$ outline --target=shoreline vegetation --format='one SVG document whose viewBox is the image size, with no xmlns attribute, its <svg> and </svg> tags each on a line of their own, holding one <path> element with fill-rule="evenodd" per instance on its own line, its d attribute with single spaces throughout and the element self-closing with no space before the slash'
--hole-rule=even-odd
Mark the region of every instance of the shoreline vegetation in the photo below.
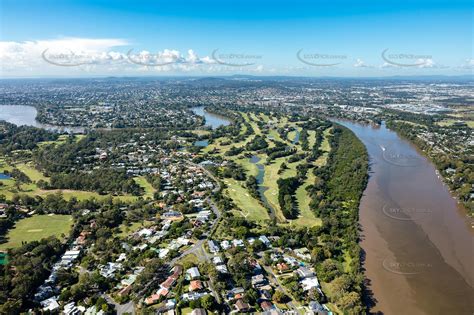
<svg viewBox="0 0 474 315">
<path fill-rule="evenodd" d="M 438 175 L 449 188 L 451 194 L 463 207 L 467 217 L 474 218 L 474 203 L 471 197 L 471 189 L 468 184 L 460 185 L 458 178 L 454 179 L 449 179 L 448 176 L 451 178 L 460 160 L 464 165 L 459 167 L 466 169 L 466 176 L 470 177 L 474 177 L 474 173 L 469 172 L 469 167 L 468 165 L 470 158 L 467 156 L 458 159 L 456 164 L 448 155 L 435 152 L 424 142 L 417 137 L 416 136 L 417 131 L 413 130 L 418 127 L 413 125 L 405 121 L 387 121 L 387 127 L 395 132 L 415 146 L 434 165 L 439 173 Z M 465 172 L 463 171 L 457 173 L 463 174 Z"/>
<path fill-rule="evenodd" d="M 390 109 L 384 109 L 379 114 L 350 115 L 340 112 L 331 112 L 329 116 L 339 119 L 346 119 L 351 121 L 379 126 L 384 121 L 387 127 L 416 147 L 435 167 L 439 173 L 439 177 L 449 189 L 451 195 L 464 209 L 466 218 L 474 218 L 474 203 L 472 189 L 474 182 L 474 173 L 472 156 L 474 153 L 472 150 L 472 145 L 468 148 L 462 147 L 460 143 L 451 144 L 450 138 L 459 137 L 459 134 L 472 134 L 472 121 L 468 121 L 457 120 L 453 123 L 449 124 L 445 124 L 445 116 L 438 114 L 434 115 L 418 114 Z"/>
<path fill-rule="evenodd" d="M 323 133 L 316 129 L 309 129 L 317 132 L 311 135 L 313 146 L 304 145 L 309 152 L 313 151 L 313 156 L 301 149 L 301 144 L 291 144 L 292 137 L 286 136 L 284 130 L 280 130 L 278 139 L 288 139 L 284 146 L 271 136 L 266 124 L 273 120 L 278 131 L 278 125 L 284 126 L 288 123 L 284 115 L 274 119 L 257 119 L 263 115 L 270 115 L 264 111 L 243 116 L 244 120 L 236 120 L 232 130 L 245 129 L 238 125 L 249 124 L 258 142 L 247 142 L 244 150 L 231 155 L 232 161 L 237 162 L 231 169 L 248 175 L 240 178 L 225 179 L 225 176 L 232 177 L 230 170 L 215 170 L 218 176 L 224 174 L 224 181 L 230 189 L 227 199 L 220 196 L 220 204 L 224 209 L 243 205 L 240 197 L 246 193 L 233 194 L 237 185 L 248 189 L 248 196 L 257 197 L 258 184 L 254 172 L 246 173 L 251 170 L 245 161 L 252 155 L 258 155 L 264 166 L 265 178 L 274 168 L 279 173 L 278 185 L 266 187 L 266 196 L 270 202 L 276 198 L 271 192 L 275 190 L 280 192 L 279 198 L 282 202 L 275 201 L 272 207 L 277 215 L 274 221 L 280 229 L 280 234 L 291 233 L 288 228 L 303 232 L 305 225 L 281 223 L 281 221 L 295 221 L 297 214 L 279 218 L 278 213 L 285 207 L 301 212 L 298 208 L 295 193 L 309 177 L 313 182 L 308 182 L 304 190 L 308 193 L 310 213 L 321 222 L 312 226 L 314 235 L 308 241 L 313 263 L 327 290 L 328 300 L 337 309 L 360 313 L 365 308 L 362 303 L 365 283 L 362 267 L 362 253 L 359 245 L 358 220 L 359 202 L 367 183 L 368 175 L 368 156 L 365 147 L 351 130 L 336 124 L 325 125 L 324 130 L 331 126 L 331 133 Z M 234 146 L 221 146 L 215 143 L 228 142 L 215 137 L 210 149 L 204 149 L 208 153 L 223 155 L 238 146 L 233 140 Z M 299 158 L 289 163 L 285 155 L 276 159 L 269 157 L 282 148 L 293 145 L 296 151 L 291 151 L 290 158 L 303 153 L 303 159 Z M 301 117 L 294 122 L 303 122 L 303 136 L 300 142 L 306 143 L 308 130 L 304 129 L 309 123 L 310 117 Z M 347 292 L 341 296 L 330 289 L 336 290 L 336 283 L 344 282 L 347 287 Z M 319 160 L 323 153 L 328 163 L 313 164 L 314 160 Z M 240 210 L 244 219 L 250 219 L 249 214 Z M 301 297 L 291 295 L 296 301 L 300 301 Z M 293 188 L 288 190 L 282 186 L 288 185 Z M 223 132 L 217 131 L 222 137 L 226 137 Z M 278 160 L 278 168 L 272 165 Z M 239 171 L 238 165 L 246 166 Z M 267 135 L 265 141 L 259 137 Z M 234 131 L 235 136 L 242 133 Z M 224 114 L 216 109 L 215 113 Z M 238 181 L 245 181 L 241 186 Z M 264 145 L 266 139 L 269 143 Z M 243 158 L 238 157 L 243 153 Z"/>
<path fill-rule="evenodd" d="M 46 262 L 31 278 L 25 277 L 25 286 L 14 290 L 15 302 L 9 303 L 4 309 L 17 310 L 32 306 L 32 291 L 46 279 L 48 269 L 78 234 L 86 230 L 98 244 L 93 254 L 105 256 L 84 259 L 80 268 L 95 267 L 118 257 L 120 242 L 146 222 L 151 228 L 163 212 L 173 209 L 181 212 L 180 220 L 171 223 L 170 234 L 177 237 L 189 230 L 196 243 L 217 236 L 225 240 L 254 238 L 265 234 L 276 238 L 272 243 L 285 250 L 306 248 L 310 258 L 305 264 L 315 270 L 323 292 L 303 292 L 296 277 L 281 277 L 282 286 L 293 304 L 302 305 L 313 299 L 326 303 L 337 314 L 363 314 L 372 303 L 364 272 L 364 254 L 359 243 L 359 204 L 369 178 L 369 157 L 364 144 L 350 129 L 314 114 L 230 105 L 225 106 L 206 106 L 204 111 L 227 118 L 232 123 L 201 133 L 194 133 L 205 124 L 203 119 L 193 118 L 188 129 L 180 132 L 158 128 L 127 128 L 127 123 L 115 122 L 121 127 L 115 130 L 93 130 L 80 137 L 53 134 L 34 127 L 16 127 L 11 124 L 1 123 L 7 135 L 0 138 L 0 170 L 11 175 L 11 179 L 0 181 L 0 203 L 6 203 L 6 218 L 0 220 L 1 249 L 6 250 L 12 263 L 21 264 L 25 253 L 33 252 L 31 263 Z M 203 164 L 223 188 L 216 191 L 208 187 L 188 193 L 193 187 L 193 181 L 176 185 L 164 174 L 153 170 L 154 166 L 187 165 L 188 160 Z M 229 260 L 230 280 L 248 290 L 250 296 L 258 294 L 248 284 L 251 273 L 249 266 L 241 264 L 247 255 L 259 263 L 271 262 L 269 257 L 256 255 L 265 250 L 261 241 L 249 247 L 249 252 L 233 249 Z M 210 206 L 217 204 L 216 225 L 202 225 L 212 228 L 212 233 L 190 223 L 197 216 L 189 199 L 195 200 L 201 195 Z M 65 301 L 76 295 L 82 297 L 89 288 L 81 276 L 73 275 L 63 281 L 76 289 L 60 293 Z M 162 260 L 157 258 L 161 248 L 133 256 L 134 263 L 145 264 L 151 260 L 162 268 Z M 389 120 L 388 125 L 412 142 L 413 135 L 406 127 Z M 61 230 L 44 218 L 64 218 Z M 9 289 L 13 289 L 14 273 L 4 271 Z M 105 290 L 111 290 L 97 275 L 94 285 Z M 208 144 L 202 148 L 193 144 L 198 140 L 207 140 Z M 133 165 L 128 173 L 121 165 L 127 163 Z M 52 256 L 46 257 L 38 248 L 47 250 Z M 180 252 L 171 251 L 170 257 L 177 258 Z M 178 172 L 175 179 L 179 182 L 184 174 Z M 443 161 L 443 167 L 452 166 L 451 161 Z M 258 157 L 258 163 L 250 162 L 251 157 Z M 26 276 L 33 271 L 21 269 Z M 135 153 L 146 151 L 145 157 Z M 183 309 L 190 305 L 182 303 Z"/>
</svg>

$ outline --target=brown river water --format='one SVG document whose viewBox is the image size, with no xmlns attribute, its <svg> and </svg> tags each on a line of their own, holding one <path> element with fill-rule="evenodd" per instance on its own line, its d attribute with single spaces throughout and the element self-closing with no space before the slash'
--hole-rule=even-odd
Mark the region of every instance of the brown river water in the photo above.
<svg viewBox="0 0 474 315">
<path fill-rule="evenodd" d="M 352 130 L 365 145 L 369 154 L 371 166 L 369 182 L 360 204 L 361 245 L 365 253 L 365 261 L 364 268 L 374 302 L 371 312 L 389 314 L 474 314 L 474 235 L 471 221 L 449 191 L 436 172 L 435 166 L 428 160 L 411 144 L 384 126 L 377 127 L 345 121 L 336 121 Z"/>
</svg>

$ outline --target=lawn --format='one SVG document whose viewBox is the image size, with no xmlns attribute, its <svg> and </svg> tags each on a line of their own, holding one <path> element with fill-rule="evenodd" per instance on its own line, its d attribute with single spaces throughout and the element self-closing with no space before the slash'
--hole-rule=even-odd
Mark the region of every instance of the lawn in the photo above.
<svg viewBox="0 0 474 315">
<path fill-rule="evenodd" d="M 62 234 L 68 234 L 69 231 L 73 223 L 73 218 L 69 215 L 38 215 L 23 219 L 17 222 L 14 227 L 7 235 L 8 242 L 0 245 L 0 250 L 11 248 L 20 247 L 23 240 L 24 241 L 29 242 L 42 239 L 53 235 L 58 236 Z"/>
<path fill-rule="evenodd" d="M 0 158 L 0 173 L 4 173 L 6 171 L 11 171 L 12 169 L 12 167 L 6 162 L 4 158 Z"/>
<path fill-rule="evenodd" d="M 54 144 L 56 145 L 65 143 L 69 137 L 69 135 L 60 135 L 56 141 L 43 141 L 38 143 L 38 146 L 41 147 L 47 145 Z M 77 142 L 86 137 L 86 135 L 75 135 L 75 141 Z"/>
<path fill-rule="evenodd" d="M 309 130 L 308 133 L 308 142 L 309 148 L 312 148 L 313 147 L 316 140 L 316 131 L 312 130 Z"/>
<path fill-rule="evenodd" d="M 95 192 L 86 191 L 78 190 L 60 189 L 46 190 L 40 189 L 33 183 L 27 184 L 23 184 L 19 187 L 22 189 L 18 191 L 15 185 L 15 180 L 11 179 L 6 180 L 0 180 L 2 184 L 0 187 L 0 195 L 4 195 L 8 200 L 11 200 L 15 194 L 24 194 L 29 195 L 34 197 L 38 195 L 43 197 L 50 194 L 58 193 L 58 192 L 62 193 L 64 198 L 68 200 L 73 197 L 75 197 L 79 200 L 86 200 L 92 198 L 99 200 L 101 200 L 109 197 L 109 195 L 101 195 Z M 128 195 L 123 195 L 119 196 L 113 196 L 113 200 L 119 200 L 125 202 L 130 202 L 135 200 L 138 198 L 136 196 Z"/>
<path fill-rule="evenodd" d="M 287 137 L 287 139 L 286 140 L 290 142 L 292 142 L 294 139 L 296 135 L 296 131 L 293 130 L 293 131 L 288 132 Z"/>
<path fill-rule="evenodd" d="M 269 136 L 273 138 L 275 140 L 280 142 L 284 142 L 280 136 L 276 129 L 271 129 L 269 132 Z"/>
<path fill-rule="evenodd" d="M 271 165 L 265 165 L 265 173 L 264 177 L 263 186 L 269 188 L 264 192 L 265 198 L 266 196 L 268 202 L 276 212 L 276 217 L 281 221 L 285 221 L 285 219 L 282 212 L 281 212 L 278 200 L 278 189 L 277 180 L 283 176 L 277 173 L 279 169 L 281 164 L 285 161 L 284 157 L 273 160 Z"/>
<path fill-rule="evenodd" d="M 133 233 L 139 229 L 144 226 L 144 222 L 133 222 L 129 225 L 123 224 L 121 224 L 119 228 L 120 232 L 118 235 L 120 237 L 126 237 L 132 233 Z"/>
<path fill-rule="evenodd" d="M 185 266 L 189 266 L 198 264 L 199 260 L 197 256 L 194 254 L 188 254 L 180 259 L 177 263 L 182 265 Z"/>
<path fill-rule="evenodd" d="M 269 116 L 265 115 L 267 114 L 261 113 L 260 114 L 260 119 L 261 117 L 262 121 L 267 122 L 270 120 Z"/>
<path fill-rule="evenodd" d="M 4 195 L 7 199 L 11 199 L 16 194 L 26 194 L 31 196 L 42 195 L 46 195 L 61 192 L 66 200 L 72 197 L 76 197 L 79 200 L 85 200 L 93 197 L 97 199 L 104 199 L 108 197 L 108 195 L 99 195 L 98 193 L 87 191 L 70 190 L 66 189 L 62 190 L 45 190 L 39 189 L 35 183 L 39 180 L 49 181 L 49 178 L 45 177 L 42 173 L 35 169 L 31 162 L 26 162 L 24 163 L 19 163 L 14 166 L 25 173 L 33 182 L 28 184 L 24 184 L 20 185 L 20 190 L 18 190 L 15 184 L 17 182 L 13 179 L 0 180 L 0 195 Z M 115 196 L 112 198 L 127 202 L 135 200 L 138 198 L 131 195 L 125 195 L 123 196 Z M 11 171 L 12 166 L 6 163 L 4 159 L 0 159 L 0 172 L 7 170 Z M 151 193 L 149 187 L 145 187 L 145 183 L 139 182 L 140 185 L 145 188 L 145 197 L 149 196 L 153 197 L 153 193 Z"/>
<path fill-rule="evenodd" d="M 329 142 L 329 140 L 331 128 L 327 128 L 323 133 L 324 137 L 322 142 L 320 148 L 324 153 L 313 163 L 318 166 L 323 166 L 326 164 L 329 152 L 331 149 Z"/>
<path fill-rule="evenodd" d="M 148 198 L 153 199 L 155 190 L 152 185 L 148 182 L 144 176 L 139 176 L 134 178 L 134 181 L 144 189 L 144 193 L 143 198 L 146 199 Z"/>
<path fill-rule="evenodd" d="M 446 119 L 436 123 L 438 124 L 436 125 L 443 126 L 450 126 L 454 124 L 456 122 L 460 120 L 450 119 Z M 467 121 L 463 121 L 468 125 L 469 128 L 474 128 L 474 121 L 470 121 L 466 120 Z M 402 121 L 405 122 L 406 124 L 406 121 Z"/>
<path fill-rule="evenodd" d="M 251 196 L 247 190 L 239 184 L 240 183 L 233 179 L 227 179 L 224 181 L 229 188 L 226 189 L 229 195 L 235 203 L 242 211 L 236 212 L 236 214 L 240 215 L 251 221 L 261 221 L 269 219 L 269 216 L 266 209 L 260 204 L 258 200 Z"/>
<path fill-rule="evenodd" d="M 321 144 L 321 150 L 325 152 L 329 152 L 331 148 L 329 142 L 329 138 L 331 133 L 332 127 L 325 130 L 324 130 L 323 134 L 324 138 Z"/>
<path fill-rule="evenodd" d="M 62 193 L 65 199 L 70 199 L 71 197 L 75 197 L 79 200 L 84 200 L 94 198 L 99 200 L 107 198 L 110 195 L 99 195 L 98 193 L 94 192 L 78 190 L 60 189 L 47 190 L 39 189 L 35 183 L 37 181 L 41 179 L 49 182 L 49 178 L 45 177 L 42 173 L 37 170 L 30 164 L 32 162 L 20 163 L 15 166 L 26 174 L 33 182 L 31 183 L 19 185 L 20 190 L 18 190 L 15 184 L 17 182 L 13 179 L 8 179 L 0 180 L 0 195 L 4 195 L 10 201 L 15 194 L 24 194 L 32 196 L 53 194 L 58 192 Z M 154 189 L 145 179 L 140 177 L 135 181 L 145 189 L 145 194 L 143 197 L 147 198 L 148 197 L 153 198 Z M 120 200 L 126 202 L 135 201 L 137 197 L 130 195 L 125 195 L 121 196 L 113 196 L 114 199 Z M 5 163 L 3 159 L 0 159 L 0 172 L 7 170 L 11 170 L 11 166 Z"/>
<path fill-rule="evenodd" d="M 27 163 L 21 163 L 16 165 L 17 168 L 24 173 L 34 182 L 36 182 L 40 180 L 45 180 L 43 181 L 49 182 L 49 178 L 46 177 L 32 165 L 32 161 Z"/>
<path fill-rule="evenodd" d="M 193 309 L 189 307 L 185 307 L 187 308 L 182 308 L 181 310 L 181 314 L 185 315 L 190 314 L 192 313 Z"/>
<path fill-rule="evenodd" d="M 322 225 L 321 219 L 315 217 L 314 213 L 311 210 L 309 206 L 310 198 L 305 188 L 314 183 L 315 176 L 312 172 L 311 168 L 308 172 L 308 177 L 304 183 L 296 190 L 296 198 L 298 206 L 299 212 L 299 217 L 295 220 L 291 220 L 291 224 L 294 224 L 298 226 L 309 226 L 309 227 Z"/>
<path fill-rule="evenodd" d="M 201 129 L 197 129 L 193 130 L 189 130 L 189 132 L 191 132 L 199 136 L 208 135 L 210 134 L 210 131 L 209 130 Z"/>
<path fill-rule="evenodd" d="M 247 175 L 250 175 L 257 176 L 258 172 L 258 168 L 256 164 L 252 163 L 251 163 L 249 158 L 244 157 L 244 158 L 237 159 L 233 159 L 236 163 L 242 166 L 245 170 Z"/>
</svg>

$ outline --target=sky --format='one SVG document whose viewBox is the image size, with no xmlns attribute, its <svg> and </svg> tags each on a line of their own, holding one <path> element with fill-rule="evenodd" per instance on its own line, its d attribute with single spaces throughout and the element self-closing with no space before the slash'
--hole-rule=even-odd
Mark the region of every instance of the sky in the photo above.
<svg viewBox="0 0 474 315">
<path fill-rule="evenodd" d="M 1 78 L 18 77 L 88 77 L 92 76 L 227 75 L 240 74 L 263 75 L 332 76 L 362 77 L 404 75 L 471 75 L 474 68 L 473 44 L 473 6 L 471 1 L 458 0 L 444 1 L 432 0 L 394 1 L 390 0 L 326 1 L 275 0 L 271 1 L 211 1 L 207 0 L 169 1 L 130 1 L 0 0 L 0 74 Z"/>
</svg>

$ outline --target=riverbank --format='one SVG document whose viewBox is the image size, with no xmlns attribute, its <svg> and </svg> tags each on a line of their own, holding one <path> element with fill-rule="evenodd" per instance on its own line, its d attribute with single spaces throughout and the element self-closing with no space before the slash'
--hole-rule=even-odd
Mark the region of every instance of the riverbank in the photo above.
<svg viewBox="0 0 474 315">
<path fill-rule="evenodd" d="M 392 130 L 396 131 L 401 137 L 407 140 L 415 146 L 426 157 L 434 164 L 439 174 L 437 174 L 444 183 L 448 186 L 451 193 L 458 203 L 462 204 L 464 210 L 467 216 L 474 220 L 474 206 L 473 202 L 470 198 L 470 190 L 460 193 L 460 187 L 456 188 L 455 182 L 459 182 L 454 180 L 457 177 L 463 177 L 468 168 L 467 163 L 464 169 L 458 167 L 450 169 L 449 173 L 447 172 L 446 165 L 446 160 L 450 160 L 453 158 L 448 156 L 448 154 L 441 154 L 435 150 L 433 150 L 433 147 L 417 137 L 413 137 L 413 134 L 417 134 L 417 132 L 406 130 L 400 126 L 400 123 L 407 123 L 400 121 L 387 122 L 387 126 Z M 470 221 L 470 225 L 474 230 L 474 221 Z M 411 128 L 415 128 L 417 126 L 408 124 Z M 458 156 L 461 160 L 465 160 L 462 156 Z"/>
<path fill-rule="evenodd" d="M 472 314 L 474 297 L 473 284 L 474 275 L 471 267 L 473 263 L 473 236 L 460 209 L 447 188 L 436 175 L 434 165 L 417 151 L 414 146 L 384 126 L 370 126 L 341 120 L 337 122 L 352 130 L 363 142 L 369 153 L 371 165 L 370 179 L 360 204 L 361 246 L 364 252 L 364 265 L 369 289 L 373 295 L 374 304 L 372 308 L 373 313 L 380 311 L 388 314 L 435 314 L 439 313 Z"/>
</svg>

